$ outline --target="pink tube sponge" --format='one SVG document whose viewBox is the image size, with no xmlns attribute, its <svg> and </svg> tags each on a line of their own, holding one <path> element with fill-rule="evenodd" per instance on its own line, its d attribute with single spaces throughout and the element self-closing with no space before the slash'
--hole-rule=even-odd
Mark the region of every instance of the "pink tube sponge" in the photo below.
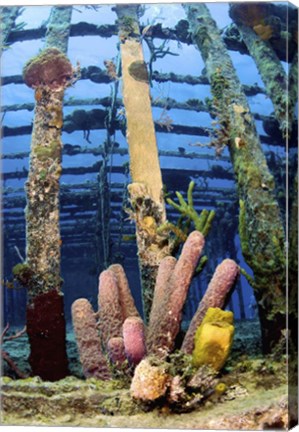
<svg viewBox="0 0 299 432">
<path fill-rule="evenodd" d="M 106 358 L 102 352 L 101 341 L 98 333 L 96 327 L 97 324 L 95 314 L 90 303 L 86 299 L 82 298 L 75 301 L 72 305 L 72 317 L 74 330 L 84 376 L 87 378 L 91 377 L 95 377 L 103 380 L 107 380 L 111 378 L 108 364 Z"/>
<path fill-rule="evenodd" d="M 98 326 L 100 331 L 100 336 L 106 348 L 110 338 L 115 337 L 122 337 L 122 312 L 119 297 L 119 292 L 116 278 L 114 274 L 111 270 L 105 270 L 100 274 L 99 281 L 98 303 L 99 309 L 99 322 Z"/>
<path fill-rule="evenodd" d="M 239 267 L 236 262 L 230 259 L 224 259 L 217 267 L 213 276 L 193 318 L 184 339 L 181 350 L 187 354 L 191 354 L 194 348 L 194 337 L 197 329 L 201 323 L 209 307 L 216 308 L 223 308 L 239 274 Z"/>
<path fill-rule="evenodd" d="M 145 333 L 144 325 L 142 319 L 138 317 L 129 317 L 124 321 L 123 328 L 123 335 L 125 350 L 125 352 L 130 364 L 137 365 L 143 358 L 146 354 L 146 350 Z"/>
<path fill-rule="evenodd" d="M 125 364 L 127 359 L 126 357 L 124 345 L 124 341 L 122 337 L 114 337 L 110 339 L 109 339 L 107 348 L 109 359 L 111 362 L 119 368 L 122 368 L 124 364 Z"/>
<path fill-rule="evenodd" d="M 154 325 L 155 321 L 159 315 L 164 313 L 162 309 L 165 301 L 169 298 L 169 280 L 171 277 L 175 267 L 177 261 L 175 257 L 169 256 L 165 256 L 161 261 L 158 269 L 156 281 L 154 291 L 154 295 L 150 314 L 149 321 L 149 329 Z"/>
<path fill-rule="evenodd" d="M 163 358 L 173 349 L 175 338 L 179 332 L 183 306 L 185 302 L 192 277 L 205 243 L 204 236 L 198 231 L 193 231 L 188 237 L 184 245 L 180 256 L 168 281 L 167 293 L 159 310 L 156 316 L 152 318 L 151 325 L 148 332 L 148 347 L 149 353 L 157 355 Z"/>
<path fill-rule="evenodd" d="M 127 318 L 131 316 L 140 316 L 136 308 L 129 286 L 127 278 L 125 272 L 123 268 L 120 264 L 114 264 L 109 266 L 109 270 L 113 272 L 116 278 L 119 292 L 119 300 L 122 312 L 122 316 L 123 322 Z"/>
</svg>

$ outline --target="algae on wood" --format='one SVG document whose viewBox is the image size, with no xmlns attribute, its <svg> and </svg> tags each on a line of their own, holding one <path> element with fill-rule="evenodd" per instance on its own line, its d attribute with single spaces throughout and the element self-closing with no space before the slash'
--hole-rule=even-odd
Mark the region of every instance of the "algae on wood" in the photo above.
<svg viewBox="0 0 299 432">
<path fill-rule="evenodd" d="M 152 116 L 150 93 L 147 68 L 143 55 L 142 42 L 138 21 L 138 5 L 120 5 L 115 8 L 118 17 L 119 33 L 122 67 L 123 95 L 127 124 L 127 137 L 130 159 L 130 170 L 133 183 L 128 187 L 133 211 L 132 217 L 136 220 L 136 228 L 140 271 L 141 275 L 143 302 L 145 319 L 147 319 L 151 306 L 155 281 L 159 263 L 164 256 L 169 255 L 168 240 L 165 235 L 157 234 L 157 227 L 166 220 L 165 209 L 162 191 L 163 187 L 155 133 L 155 128 Z"/>
<path fill-rule="evenodd" d="M 14 30 L 24 28 L 22 27 L 26 24 L 22 22 L 20 26 L 15 24 L 16 20 L 21 14 L 24 9 L 18 6 L 6 7 L 2 6 L 0 9 L 1 22 L 0 23 L 0 55 L 2 55 L 3 50 L 9 47 L 9 45 L 7 41 L 11 32 Z"/>
<path fill-rule="evenodd" d="M 45 39 L 45 49 L 55 47 L 61 50 L 62 52 L 67 53 L 68 41 L 70 33 L 70 29 L 72 12 L 72 6 L 57 6 L 52 8 L 50 14 L 49 23 L 47 27 Z"/>
<path fill-rule="evenodd" d="M 288 302 L 289 314 L 288 318 L 289 340 L 289 348 L 290 362 L 297 362 L 296 366 L 294 369 L 295 373 L 298 374 L 298 175 L 296 175 L 295 181 L 291 188 L 290 198 L 291 202 L 289 218 L 289 242 L 288 265 Z M 291 383 L 297 382 L 298 378 Z M 289 369 L 292 370 L 293 366 Z"/>
<path fill-rule="evenodd" d="M 275 116 L 280 126 L 283 136 L 290 136 L 292 124 L 294 105 L 288 104 L 288 79 L 280 60 L 274 50 L 269 40 L 273 35 L 272 25 L 266 23 L 266 16 L 263 16 L 263 9 L 265 9 L 265 5 L 263 3 L 253 5 L 257 8 L 256 12 L 255 22 L 251 16 L 240 17 L 240 11 L 243 7 L 243 4 L 230 4 L 230 16 L 236 23 L 243 40 L 245 43 L 251 56 L 255 62 L 266 88 L 267 93 L 273 103 Z M 264 12 L 266 14 L 266 10 Z"/>
<path fill-rule="evenodd" d="M 239 233 L 243 255 L 246 261 L 254 272 L 254 290 L 258 305 L 262 331 L 263 346 L 264 352 L 270 352 L 281 338 L 281 332 L 285 327 L 286 323 L 285 278 L 285 234 L 278 204 L 274 194 L 274 180 L 269 171 L 250 110 L 244 93 L 231 61 L 216 25 L 207 8 L 204 4 L 186 4 L 184 7 L 188 16 L 194 41 L 200 50 L 206 65 L 207 75 L 211 84 L 214 109 L 217 114 L 221 127 L 226 138 L 236 178 L 240 203 Z"/>
<path fill-rule="evenodd" d="M 293 58 L 289 69 L 288 86 L 288 95 L 289 101 L 288 99 L 289 108 L 290 122 L 297 121 L 298 124 L 298 119 L 295 119 L 295 108 L 298 101 L 298 52 L 296 52 Z M 298 107 L 297 109 L 297 117 L 298 115 Z"/>
</svg>

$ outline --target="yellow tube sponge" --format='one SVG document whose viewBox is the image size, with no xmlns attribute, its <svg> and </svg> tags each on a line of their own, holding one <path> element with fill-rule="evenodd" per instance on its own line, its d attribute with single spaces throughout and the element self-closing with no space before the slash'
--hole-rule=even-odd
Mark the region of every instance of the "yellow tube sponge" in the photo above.
<svg viewBox="0 0 299 432">
<path fill-rule="evenodd" d="M 195 335 L 195 346 L 192 355 L 192 359 L 194 367 L 198 367 L 201 365 L 210 365 L 217 371 L 221 369 L 225 363 L 228 357 L 232 344 L 234 331 L 233 320 L 233 313 L 228 311 L 223 311 L 218 308 L 209 308 L 201 324 L 198 328 Z"/>
</svg>

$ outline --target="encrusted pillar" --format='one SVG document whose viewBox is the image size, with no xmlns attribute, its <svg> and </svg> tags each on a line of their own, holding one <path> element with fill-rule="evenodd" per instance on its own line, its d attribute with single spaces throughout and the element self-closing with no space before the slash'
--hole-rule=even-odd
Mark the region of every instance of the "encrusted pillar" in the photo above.
<svg viewBox="0 0 299 432">
<path fill-rule="evenodd" d="M 168 240 L 166 235 L 157 234 L 157 228 L 166 220 L 164 200 L 162 193 L 162 182 L 154 124 L 152 116 L 149 81 L 147 68 L 143 57 L 142 44 L 137 15 L 138 6 L 134 5 L 116 6 L 118 21 L 122 65 L 123 97 L 126 112 L 127 128 L 127 140 L 129 147 L 131 177 L 133 182 L 129 187 L 130 198 L 133 209 L 132 217 L 136 220 L 136 230 L 142 287 L 143 302 L 145 319 L 147 320 L 151 306 L 155 281 L 159 264 L 162 258 L 169 254 Z"/>
<path fill-rule="evenodd" d="M 289 242 L 288 265 L 288 291 L 289 303 L 288 301 L 289 309 L 289 320 L 290 338 L 293 343 L 292 350 L 298 350 L 298 284 L 298 176 L 297 174 L 294 183 L 290 188 L 290 197 L 291 204 L 289 214 Z"/>
<path fill-rule="evenodd" d="M 288 79 L 280 60 L 271 45 L 269 41 L 275 31 L 274 16 L 271 15 L 272 5 L 266 3 L 260 2 L 253 5 L 246 4 L 246 13 L 244 7 L 244 3 L 240 3 L 230 4 L 230 15 L 237 25 L 243 40 L 251 56 L 255 62 L 266 88 L 267 93 L 273 104 L 275 115 L 281 130 L 284 137 L 290 136 L 293 116 L 294 105 L 288 104 Z"/>
<path fill-rule="evenodd" d="M 34 121 L 31 142 L 30 164 L 28 178 L 25 186 L 27 198 L 26 217 L 26 261 L 14 267 L 13 271 L 16 277 L 28 290 L 27 313 L 27 330 L 30 346 L 30 353 L 29 360 L 33 375 L 37 375 L 46 380 L 54 381 L 65 377 L 68 373 L 65 333 L 65 322 L 63 302 L 63 295 L 61 291 L 62 280 L 60 274 L 60 254 L 61 244 L 59 224 L 59 183 L 62 169 L 61 164 L 62 147 L 61 136 L 61 130 L 63 123 L 63 98 L 65 88 L 75 81 L 75 72 L 63 51 L 67 51 L 68 31 L 71 14 L 71 7 L 53 7 L 51 14 L 47 32 L 46 47 L 41 53 L 26 64 L 23 70 L 24 82 L 35 91 L 35 106 Z M 53 44 L 61 47 L 48 47 Z M 61 20 L 57 19 L 61 13 Z"/>
<path fill-rule="evenodd" d="M 250 110 L 239 80 L 215 22 L 204 3 L 184 4 L 190 25 L 193 39 L 200 50 L 206 65 L 207 75 L 210 82 L 213 96 L 213 109 L 218 118 L 220 127 L 219 134 L 229 149 L 237 184 L 240 203 L 239 232 L 243 256 L 254 272 L 253 287 L 258 304 L 260 317 L 264 352 L 270 352 L 281 338 L 281 331 L 286 327 L 285 240 L 284 226 L 280 214 L 279 206 L 274 193 L 275 187 L 273 177 L 269 171 Z"/>
</svg>

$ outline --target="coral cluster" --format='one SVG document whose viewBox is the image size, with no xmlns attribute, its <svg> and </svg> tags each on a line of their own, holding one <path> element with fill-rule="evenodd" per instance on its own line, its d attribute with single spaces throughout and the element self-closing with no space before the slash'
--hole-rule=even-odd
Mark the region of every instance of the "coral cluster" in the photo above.
<svg viewBox="0 0 299 432">
<path fill-rule="evenodd" d="M 145 326 L 134 304 L 125 273 L 121 265 L 115 264 L 102 272 L 99 278 L 99 293 L 98 297 L 99 311 L 96 315 L 87 299 L 79 299 L 74 302 L 72 309 L 74 327 L 83 370 L 86 377 L 94 376 L 103 379 L 108 379 L 116 369 L 128 376 L 134 374 L 131 386 L 131 396 L 139 400 L 149 402 L 165 397 L 170 405 L 181 404 L 186 411 L 201 401 L 205 396 L 206 387 L 203 393 L 200 389 L 205 379 L 204 368 L 211 366 L 212 373 L 210 383 L 214 385 L 214 376 L 223 366 L 228 356 L 233 337 L 232 313 L 210 308 L 210 306 L 223 306 L 228 293 L 231 289 L 239 272 L 237 264 L 230 260 L 226 260 L 218 267 L 200 304 L 194 321 L 198 327 L 205 315 L 206 317 L 198 331 L 202 337 L 197 334 L 193 359 L 191 355 L 194 345 L 195 331 L 187 334 L 181 350 L 176 350 L 176 338 L 180 330 L 182 311 L 191 281 L 204 246 L 204 236 L 198 231 L 194 231 L 188 236 L 178 259 L 168 256 L 162 260 L 158 271 L 152 308 L 148 326 Z M 186 354 L 186 345 L 191 352 Z M 192 345 L 187 341 L 192 337 Z"/>
<path fill-rule="evenodd" d="M 121 265 L 115 264 L 102 272 L 99 278 L 99 289 L 98 300 L 99 312 L 96 314 L 88 300 L 80 298 L 75 301 L 72 306 L 72 317 L 81 363 L 83 368 L 83 372 L 86 377 L 94 376 L 105 380 L 110 378 L 108 357 L 111 363 L 117 367 L 126 369 L 128 365 L 135 365 L 146 353 L 145 339 L 143 323 L 135 306 L 128 284 L 127 278 Z"/>
</svg>

